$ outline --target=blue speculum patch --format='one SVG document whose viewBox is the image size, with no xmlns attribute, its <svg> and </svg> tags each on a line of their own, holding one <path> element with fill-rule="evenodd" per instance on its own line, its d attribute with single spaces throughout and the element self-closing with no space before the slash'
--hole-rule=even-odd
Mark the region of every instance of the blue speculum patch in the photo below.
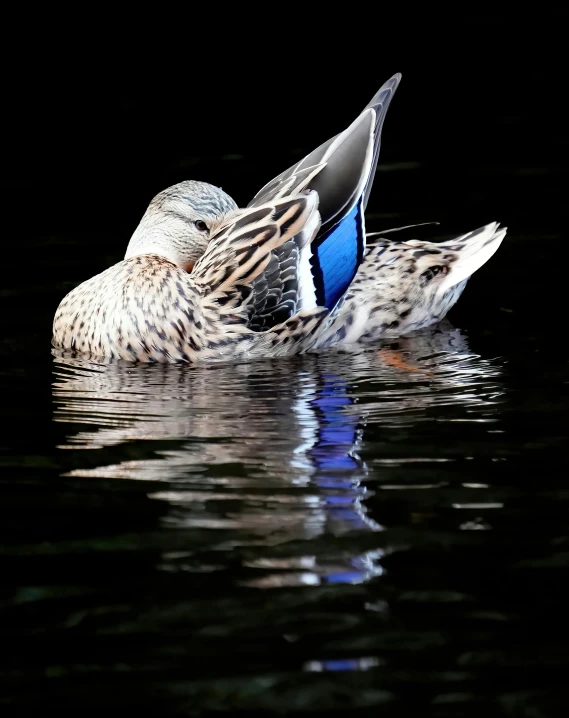
<svg viewBox="0 0 569 718">
<path fill-rule="evenodd" d="M 364 235 L 360 200 L 342 221 L 312 245 L 313 255 L 311 262 L 313 271 L 317 304 L 332 309 L 347 289 L 355 275 L 358 267 L 363 257 L 364 243 Z"/>
</svg>

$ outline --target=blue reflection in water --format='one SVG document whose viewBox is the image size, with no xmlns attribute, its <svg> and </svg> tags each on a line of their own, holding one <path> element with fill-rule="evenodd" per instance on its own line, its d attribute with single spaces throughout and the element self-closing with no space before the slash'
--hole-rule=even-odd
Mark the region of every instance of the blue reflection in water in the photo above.
<svg viewBox="0 0 569 718">
<path fill-rule="evenodd" d="M 375 656 L 352 658 L 349 659 L 321 660 L 310 661 L 304 664 L 303 670 L 311 672 L 338 671 L 357 671 L 368 670 L 386 662 Z"/>
<path fill-rule="evenodd" d="M 360 439 L 361 416 L 349 411 L 354 404 L 353 398 L 348 395 L 347 383 L 334 373 L 322 373 L 316 383 L 316 395 L 310 401 L 316 426 L 314 444 L 305 454 L 315 469 L 310 481 L 323 490 L 329 527 L 334 533 L 361 530 L 382 530 L 381 526 L 368 517 L 362 501 L 367 489 L 361 483 L 367 472 L 365 465 L 354 451 Z M 355 556 L 349 562 L 351 570 L 322 571 L 321 579 L 327 583 L 359 583 L 374 575 L 381 573 L 381 567 L 375 562 L 382 552 L 378 550 Z"/>
</svg>

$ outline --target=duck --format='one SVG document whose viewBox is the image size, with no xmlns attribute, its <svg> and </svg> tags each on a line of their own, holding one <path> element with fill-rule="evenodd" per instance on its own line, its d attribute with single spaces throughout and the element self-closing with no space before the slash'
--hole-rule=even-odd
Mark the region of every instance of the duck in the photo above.
<svg viewBox="0 0 569 718">
<path fill-rule="evenodd" d="M 220 187 L 190 179 L 167 188 L 154 197 L 130 239 L 124 259 L 74 288 L 63 298 L 54 316 L 52 345 L 57 352 L 90 357 L 98 361 L 167 362 L 239 361 L 282 356 L 379 341 L 387 337 L 403 336 L 440 321 L 459 298 L 469 277 L 496 252 L 507 230 L 494 222 L 449 241 L 437 243 L 416 240 L 402 241 L 379 235 L 370 244 L 365 225 L 365 211 L 376 171 L 385 116 L 402 77 L 398 73 L 388 80 L 350 125 L 262 187 L 248 205 L 242 209 Z"/>
</svg>

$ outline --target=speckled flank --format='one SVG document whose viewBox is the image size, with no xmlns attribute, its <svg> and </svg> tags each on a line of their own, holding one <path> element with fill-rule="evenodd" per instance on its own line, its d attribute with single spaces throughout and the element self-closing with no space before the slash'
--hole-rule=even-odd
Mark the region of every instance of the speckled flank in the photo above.
<svg viewBox="0 0 569 718">
<path fill-rule="evenodd" d="M 345 343 L 360 342 L 374 342 L 384 338 L 402 336 L 440 321 L 460 297 L 468 278 L 496 251 L 504 237 L 506 230 L 493 223 L 454 240 L 441 243 L 422 242 L 415 240 L 404 242 L 382 239 L 369 248 L 365 258 L 341 305 L 334 314 L 330 327 L 320 336 L 318 343 L 319 348 Z"/>
<path fill-rule="evenodd" d="M 203 317 L 197 301 L 198 296 L 188 275 L 171 262 L 156 255 L 140 255 L 123 261 L 85 282 L 68 294 L 60 304 L 54 320 L 54 345 L 106 359 L 118 358 L 143 361 L 162 361 L 166 358 L 191 360 L 199 345 L 198 327 Z"/>
<path fill-rule="evenodd" d="M 295 301 L 289 277 L 291 252 L 298 250 L 299 237 L 310 238 L 304 231 L 317 217 L 315 193 L 298 198 L 279 200 L 272 205 L 248 210 L 235 216 L 208 247 L 191 275 L 159 255 L 141 255 L 129 258 L 78 286 L 64 298 L 55 316 L 53 342 L 55 346 L 107 360 L 119 358 L 134 361 L 170 361 L 230 360 L 269 356 L 281 356 L 353 342 L 374 342 L 380 339 L 405 335 L 440 321 L 459 298 L 470 275 L 498 248 L 506 232 L 494 223 L 452 241 L 437 244 L 416 241 L 400 242 L 385 239 L 370 247 L 353 283 L 331 316 L 324 308 L 305 310 L 279 323 L 278 301 L 273 306 L 275 321 L 269 330 L 259 331 L 256 310 L 266 312 L 268 276 L 272 277 L 273 292 L 286 304 Z"/>
</svg>

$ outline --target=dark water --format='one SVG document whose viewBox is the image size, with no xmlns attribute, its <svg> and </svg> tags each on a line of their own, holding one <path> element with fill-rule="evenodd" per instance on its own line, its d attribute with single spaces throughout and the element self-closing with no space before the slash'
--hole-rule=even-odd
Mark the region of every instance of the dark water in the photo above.
<svg viewBox="0 0 569 718">
<path fill-rule="evenodd" d="M 153 715 L 205 715 L 228 711 L 404 716 L 566 716 L 567 639 L 564 634 L 569 537 L 567 436 L 569 379 L 566 330 L 566 134 L 554 134 L 560 120 L 542 119 L 540 144 L 530 142 L 528 105 L 497 105 L 493 113 L 465 114 L 466 100 L 454 97 L 467 131 L 448 137 L 442 110 L 428 131 L 398 135 L 396 113 L 370 208 L 369 229 L 436 219 L 444 226 L 421 230 L 420 237 L 456 235 L 494 219 L 508 223 L 510 232 L 495 258 L 471 280 L 448 322 L 427 332 L 354 355 L 335 353 L 236 366 L 180 367 L 111 365 L 55 360 L 50 353 L 50 324 L 57 302 L 72 286 L 119 259 L 151 192 L 136 192 L 121 206 L 117 177 L 108 184 L 109 197 L 91 195 L 92 222 L 79 222 L 79 188 L 66 177 L 71 199 L 66 207 L 56 186 L 37 199 L 43 214 L 13 248 L 28 264 L 5 273 L 0 299 L 0 469 L 2 656 L 0 660 L 0 706 L 25 711 L 44 707 L 75 715 L 122 707 Z M 304 153 L 293 137 L 266 159 L 257 145 L 226 139 L 227 154 L 154 161 L 153 190 L 187 177 L 217 180 L 243 203 L 264 182 Z M 112 207 L 113 223 L 104 223 L 104 207 Z M 486 122 L 486 139 L 473 131 Z"/>
</svg>

